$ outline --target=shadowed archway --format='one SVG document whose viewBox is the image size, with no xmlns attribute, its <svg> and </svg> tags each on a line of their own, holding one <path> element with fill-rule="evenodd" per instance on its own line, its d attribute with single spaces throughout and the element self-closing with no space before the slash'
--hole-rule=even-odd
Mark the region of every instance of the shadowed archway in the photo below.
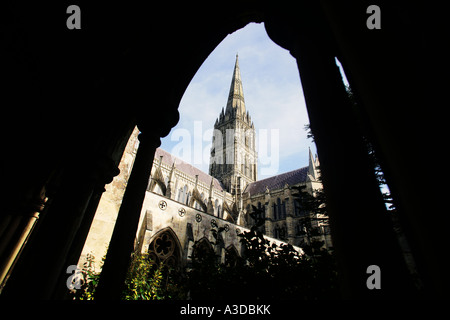
<svg viewBox="0 0 450 320">
<path fill-rule="evenodd" d="M 2 76 L 5 84 L 3 99 L 14 128 L 2 127 L 1 136 L 4 148 L 12 156 L 4 177 L 9 186 L 2 195 L 5 206 L 1 219 L 3 229 L 10 232 L 0 234 L 6 250 L 17 246 L 31 214 L 39 213 L 39 219 L 14 261 L 0 298 L 31 298 L 48 299 L 66 297 L 67 266 L 76 264 L 105 184 L 117 173 L 117 166 L 127 140 L 136 123 L 140 131 L 140 146 L 119 214 L 98 290 L 99 299 L 118 299 L 136 234 L 140 210 L 151 170 L 155 149 L 179 119 L 177 107 L 185 90 L 196 71 L 209 54 L 227 35 L 251 22 L 264 22 L 269 37 L 296 57 L 323 175 L 323 184 L 328 198 L 332 236 L 339 264 L 343 297 L 379 298 L 409 296 L 416 293 L 404 264 L 378 189 L 370 170 L 362 138 L 367 135 L 376 150 L 399 211 L 400 222 L 410 243 L 424 287 L 422 293 L 428 296 L 448 296 L 449 280 L 440 257 L 449 243 L 444 233 L 435 232 L 435 220 L 444 225 L 449 221 L 441 202 L 428 199 L 443 199 L 441 191 L 422 188 L 419 197 L 415 172 L 429 162 L 428 154 L 416 152 L 418 146 L 428 145 L 435 153 L 436 162 L 445 157 L 437 137 L 441 136 L 443 112 L 439 107 L 439 82 L 434 74 L 443 60 L 433 52 L 439 52 L 439 13 L 427 7 L 406 6 L 380 1 L 383 19 L 381 30 L 367 30 L 366 25 L 368 1 L 349 4 L 326 0 L 312 3 L 301 1 L 294 5 L 288 2 L 246 1 L 225 4 L 218 10 L 190 3 L 177 4 L 161 3 L 157 11 L 150 3 L 138 8 L 124 4 L 119 7 L 96 4 L 82 4 L 82 30 L 68 30 L 64 23 L 67 4 L 18 4 L 7 8 Z M 367 267 L 374 264 L 382 269 L 384 290 L 366 290 Z M 358 102 L 356 109 L 349 104 L 334 58 L 341 62 Z M 43 286 L 27 290 L 37 273 Z M 12 251 L 2 253 L 2 266 L 11 259 Z M 434 124 L 427 127 L 430 143 L 420 129 L 424 123 Z M 350 207 L 345 200 L 351 190 L 353 202 Z M 358 182 L 357 188 L 350 182 L 348 171 Z M 423 23 L 419 31 L 415 25 L 419 17 Z M 427 110 L 420 114 L 412 112 L 426 106 Z M 121 17 L 113 23 L 110 17 Z"/>
</svg>

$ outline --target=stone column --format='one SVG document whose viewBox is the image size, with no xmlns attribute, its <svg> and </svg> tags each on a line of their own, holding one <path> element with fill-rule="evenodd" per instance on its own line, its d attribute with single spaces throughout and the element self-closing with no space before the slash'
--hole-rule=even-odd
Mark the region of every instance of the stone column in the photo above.
<svg viewBox="0 0 450 320">
<path fill-rule="evenodd" d="M 299 12 L 306 13 L 303 18 L 298 16 L 295 21 L 283 14 L 274 15 L 264 23 L 268 34 L 275 42 L 279 41 L 290 49 L 291 54 L 296 58 L 311 126 L 321 161 L 321 168 L 324 190 L 326 195 L 334 246 L 340 269 L 339 273 L 343 297 L 352 298 L 392 298 L 407 295 L 412 287 L 391 222 L 385 208 L 357 119 L 356 106 L 351 104 L 335 60 L 337 52 L 328 24 L 323 15 L 320 5 L 311 2 L 302 4 L 305 8 L 299 8 Z M 383 290 L 368 290 L 366 285 L 367 277 L 367 269 L 371 264 L 381 267 L 384 286 Z M 356 186 L 353 179 L 348 178 L 349 174 L 357 179 Z M 282 38 L 286 33 L 290 36 Z M 272 25 L 270 20 L 277 22 Z"/>
<path fill-rule="evenodd" d="M 154 156 L 156 149 L 160 144 L 160 138 L 149 134 L 140 133 L 139 138 L 140 144 L 136 156 L 135 161 L 127 186 L 118 215 L 113 233 L 108 250 L 96 293 L 96 299 L 102 300 L 109 299 L 119 299 L 122 291 L 131 255 L 134 249 L 134 244 L 143 201 L 144 199 L 147 185 L 151 172 Z"/>
<path fill-rule="evenodd" d="M 105 158 L 99 157 L 98 159 L 80 164 L 68 163 L 62 172 L 53 179 L 58 181 L 47 182 L 49 200 L 39 218 L 39 222 L 27 240 L 34 246 L 25 246 L 7 283 L 3 293 L 5 297 L 12 299 L 18 298 L 39 299 L 58 299 L 65 298 L 67 293 L 66 279 L 70 275 L 66 273 L 68 265 L 76 265 L 98 202 L 100 192 L 106 182 L 105 178 L 108 174 L 104 172 L 108 166 L 105 162 Z M 116 170 L 112 169 L 110 180 L 114 174 L 118 174 Z M 30 266 L 34 269 L 30 273 Z M 31 291 L 30 284 L 34 284 Z M 35 275 L 39 275 L 37 281 Z M 52 186 L 53 182 L 57 187 Z"/>
<path fill-rule="evenodd" d="M 368 153 L 361 136 L 354 114 L 332 54 L 328 48 L 317 47 L 312 39 L 303 39 L 297 55 L 297 60 L 309 113 L 310 121 L 320 158 L 324 189 L 326 193 L 335 248 L 342 267 L 345 271 L 340 274 L 345 285 L 344 296 L 351 297 L 394 297 L 407 289 L 406 269 L 393 230 L 393 226 L 385 209 L 377 183 L 368 157 Z M 367 275 L 365 270 L 371 265 L 381 266 L 386 285 L 383 291 L 369 291 L 366 286 Z M 357 178 L 357 184 L 347 177 L 348 173 Z"/>
</svg>

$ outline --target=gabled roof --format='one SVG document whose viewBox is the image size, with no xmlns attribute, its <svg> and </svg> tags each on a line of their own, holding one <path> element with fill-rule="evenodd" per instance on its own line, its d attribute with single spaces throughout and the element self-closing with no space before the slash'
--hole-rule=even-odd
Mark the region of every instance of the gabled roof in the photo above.
<svg viewBox="0 0 450 320">
<path fill-rule="evenodd" d="M 220 181 L 197 168 L 190 164 L 185 162 L 182 160 L 174 156 L 168 152 L 160 148 L 157 148 L 155 154 L 155 160 L 156 158 L 159 162 L 160 156 L 163 156 L 162 163 L 167 164 L 165 165 L 171 166 L 175 161 L 175 166 L 176 170 L 180 171 L 191 177 L 195 179 L 195 176 L 198 175 L 198 181 L 202 182 L 209 187 L 211 183 L 211 179 L 213 179 L 213 188 L 220 191 L 225 190 Z"/>
<path fill-rule="evenodd" d="M 267 186 L 271 190 L 280 189 L 284 187 L 286 183 L 290 186 L 300 183 L 306 182 L 308 171 L 308 166 L 302 168 L 291 171 L 251 183 L 246 186 L 244 193 L 247 192 L 252 196 L 258 194 L 264 193 Z"/>
</svg>

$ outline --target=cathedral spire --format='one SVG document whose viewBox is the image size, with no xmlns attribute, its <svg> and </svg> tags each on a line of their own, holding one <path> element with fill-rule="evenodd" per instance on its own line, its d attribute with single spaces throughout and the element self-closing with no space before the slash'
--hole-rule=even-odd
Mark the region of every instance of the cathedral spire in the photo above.
<svg viewBox="0 0 450 320">
<path fill-rule="evenodd" d="M 245 114 L 246 111 L 242 84 L 239 66 L 238 58 L 238 54 L 236 54 L 236 60 L 232 79 L 226 108 L 226 113 L 234 114 L 231 112 L 234 111 L 238 114 Z"/>
<path fill-rule="evenodd" d="M 216 178 L 221 182 L 228 192 L 235 194 L 237 189 L 244 190 L 245 186 L 257 179 L 257 154 L 255 144 L 255 128 L 251 122 L 250 114 L 246 110 L 244 100 L 243 90 L 239 65 L 238 55 L 236 55 L 236 60 L 228 99 L 225 114 L 223 108 L 219 116 L 219 120 L 214 124 L 213 144 L 211 150 L 210 167 L 210 174 Z M 228 139 L 230 131 L 234 135 Z"/>
</svg>

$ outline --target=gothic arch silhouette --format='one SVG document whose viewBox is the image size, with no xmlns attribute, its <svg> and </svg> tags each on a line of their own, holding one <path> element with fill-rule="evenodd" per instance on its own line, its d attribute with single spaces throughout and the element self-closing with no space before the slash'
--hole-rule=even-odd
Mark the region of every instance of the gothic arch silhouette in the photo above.
<svg viewBox="0 0 450 320">
<path fill-rule="evenodd" d="M 9 182 L 3 193 L 4 214 L 1 221 L 15 237 L 0 235 L 9 247 L 20 246 L 19 254 L 6 264 L 14 268 L 1 271 L 10 275 L 2 293 L 5 298 L 64 298 L 67 290 L 64 280 L 67 266 L 76 264 L 104 187 L 115 175 L 125 145 L 135 125 L 140 129 L 140 145 L 117 220 L 97 291 L 98 299 L 119 298 L 137 231 L 141 206 L 150 175 L 155 149 L 179 120 L 178 105 L 192 77 L 214 48 L 229 34 L 252 22 L 264 22 L 269 37 L 296 57 L 311 125 L 321 163 L 324 187 L 328 197 L 332 237 L 339 263 L 343 297 L 371 298 L 409 296 L 416 291 L 406 268 L 376 183 L 368 170 L 369 159 L 361 139 L 368 138 L 373 144 L 397 204 L 401 225 L 410 244 L 424 288 L 423 295 L 449 297 L 450 278 L 440 260 L 448 245 L 448 236 L 436 231 L 436 221 L 445 226 L 449 218 L 442 203 L 428 199 L 445 199 L 444 191 L 424 187 L 417 197 L 417 170 L 430 162 L 429 153 L 416 151 L 418 146 L 427 145 L 437 162 L 445 157 L 441 142 L 444 114 L 440 101 L 446 101 L 445 90 L 438 90 L 441 78 L 435 74 L 446 60 L 438 55 L 442 41 L 435 21 L 445 21 L 440 12 L 427 7 L 403 6 L 394 2 L 383 2 L 382 10 L 387 23 L 379 30 L 367 30 L 366 25 L 368 1 L 348 2 L 327 1 L 297 1 L 296 6 L 283 1 L 243 1 L 237 5 L 224 4 L 219 10 L 190 3 L 159 3 L 168 14 L 148 16 L 153 4 L 142 4 L 142 10 L 123 4 L 119 7 L 85 2 L 80 10 L 93 16 L 82 29 L 68 32 L 64 25 L 59 28 L 61 7 L 43 3 L 23 4 L 7 8 L 8 21 L 6 31 L 10 47 L 2 60 L 2 83 L 7 84 L 2 97 L 15 127 L 15 139 L 11 139 L 11 128 L 1 128 L 3 147 L 12 156 L 3 180 Z M 384 290 L 366 290 L 361 273 L 373 260 L 383 267 Z M 357 106 L 350 105 L 334 57 L 341 62 L 356 98 Z M 61 108 L 61 100 L 67 110 L 77 110 L 68 117 L 53 112 Z M 410 30 L 415 28 L 417 17 L 422 18 L 420 36 Z M 29 290 L 37 273 L 43 285 Z M 358 188 L 345 176 L 349 171 L 358 179 Z M 16 241 L 32 225 L 25 244 Z M 121 24 L 110 23 L 110 16 L 120 16 Z M 352 189 L 352 207 L 344 202 Z M 426 136 L 422 129 L 424 123 L 429 124 Z M 427 110 L 419 114 L 411 110 L 421 110 L 427 105 Z M 66 68 L 67 62 L 71 64 L 70 77 Z M 163 28 L 170 20 L 171 28 Z M 436 219 L 428 219 L 431 211 Z"/>
</svg>

